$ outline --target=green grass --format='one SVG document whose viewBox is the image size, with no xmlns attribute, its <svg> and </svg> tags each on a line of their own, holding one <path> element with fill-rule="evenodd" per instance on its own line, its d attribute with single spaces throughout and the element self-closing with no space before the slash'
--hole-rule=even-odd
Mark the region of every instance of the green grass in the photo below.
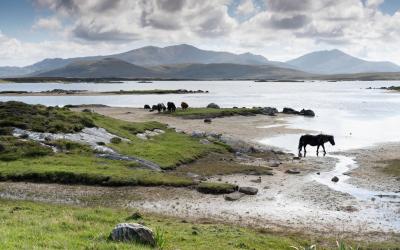
<svg viewBox="0 0 400 250">
<path fill-rule="evenodd" d="M 122 141 L 121 143 L 108 145 L 120 153 L 127 155 L 141 157 L 159 164 L 164 169 L 172 169 L 181 164 L 191 162 L 212 152 L 226 152 L 225 147 L 215 144 L 209 144 L 205 145 L 200 143 L 198 139 L 195 139 L 185 134 L 177 133 L 173 130 L 166 127 L 166 125 L 156 122 L 133 123 L 115 119 L 97 114 L 86 114 L 92 119 L 97 126 L 105 128 L 107 131 L 130 140 L 130 142 Z M 158 128 L 165 130 L 165 133 L 154 137 L 149 140 L 143 140 L 136 137 L 136 133 L 140 133 L 146 130 L 153 130 Z"/>
<path fill-rule="evenodd" d="M 14 161 L 19 159 L 24 158 L 29 160 L 35 157 L 44 156 L 54 154 L 51 148 L 43 146 L 38 143 L 32 141 L 19 139 L 12 136 L 0 136 L 0 164 L 2 161 L 5 162 Z"/>
<path fill-rule="evenodd" d="M 55 183 L 115 186 L 131 185 L 154 186 L 162 185 L 173 186 L 187 186 L 193 184 L 192 180 L 188 178 L 175 175 L 171 173 L 165 173 L 155 172 L 145 169 L 140 169 L 134 164 L 123 161 L 117 161 L 99 158 L 91 154 L 59 153 L 53 155 L 33 158 L 23 158 L 13 161 L 0 161 L 0 180 L 26 181 Z"/>
<path fill-rule="evenodd" d="M 271 168 L 247 165 L 248 164 L 240 164 L 235 161 L 233 155 L 228 153 L 224 154 L 210 153 L 210 154 L 190 164 L 181 166 L 176 169 L 177 172 L 188 173 L 192 173 L 197 174 L 203 176 L 228 175 L 238 173 L 252 175 L 271 175 Z"/>
<path fill-rule="evenodd" d="M 0 102 L 0 127 L 15 127 L 40 132 L 48 132 L 55 133 L 59 132 L 70 133 L 79 131 L 86 127 L 93 127 L 94 125 L 90 119 L 77 113 L 71 111 L 66 108 L 52 107 L 47 107 L 40 105 L 30 105 L 20 102 L 11 101 L 9 102 Z"/>
<path fill-rule="evenodd" d="M 132 215 L 137 209 L 117 209 L 97 207 L 81 207 L 66 205 L 55 205 L 25 201 L 15 201 L 0 199 L 0 249 L 138 249 L 152 249 L 136 243 L 111 242 L 108 237 L 114 226 L 119 223 L 126 222 L 142 223 L 158 234 L 158 242 L 163 243 L 163 249 L 174 249 L 189 250 L 193 249 L 206 250 L 210 249 L 221 250 L 260 249 L 289 250 L 295 246 L 300 249 L 317 243 L 317 250 L 332 249 L 337 249 L 336 240 L 331 238 L 318 236 L 313 237 L 299 233 L 278 233 L 273 231 L 252 229 L 231 225 L 217 224 L 211 221 L 188 222 L 183 220 L 150 214 L 143 214 L 138 218 L 134 219 Z M 381 249 L 398 249 L 398 242 L 364 243 L 358 243 L 351 242 L 351 246 L 360 246 L 364 249 L 370 250 Z"/>
<path fill-rule="evenodd" d="M 4 181 L 8 180 L 73 184 L 103 185 L 108 186 L 138 185 L 147 186 L 157 186 L 161 185 L 174 186 L 188 186 L 193 184 L 192 180 L 186 177 L 182 177 L 172 173 L 167 173 L 155 172 L 145 169 L 140 169 L 136 163 L 124 161 L 110 160 L 96 157 L 90 146 L 64 140 L 45 142 L 49 145 L 55 146 L 59 152 L 54 153 L 51 148 L 32 141 L 8 136 L 0 136 L 0 180 Z"/>
<path fill-rule="evenodd" d="M 395 159 L 393 160 L 385 161 L 386 166 L 383 168 L 383 172 L 389 175 L 397 177 L 400 177 L 400 159 Z"/>
<path fill-rule="evenodd" d="M 1 204 L 0 211 L 0 249 L 150 249 L 145 246 L 132 243 L 116 243 L 108 240 L 109 234 L 115 225 L 122 222 L 138 222 L 129 218 L 133 210 L 98 208 L 86 208 L 63 205 L 52 205 L 22 201 L 0 200 Z M 187 223 L 174 219 L 145 214 L 140 221 L 155 231 L 163 232 L 164 249 L 284 249 L 290 249 L 291 245 L 305 244 L 304 240 L 283 236 L 278 236 L 268 233 L 262 233 L 249 229 L 212 223 L 202 224 Z"/>
<path fill-rule="evenodd" d="M 205 182 L 202 182 L 197 186 L 197 190 L 200 192 L 210 194 L 225 194 L 234 192 L 237 188 L 237 186 L 232 184 L 226 183 Z"/>
<path fill-rule="evenodd" d="M 262 113 L 260 109 L 256 108 L 223 108 L 219 109 L 207 108 L 188 108 L 187 110 L 177 109 L 176 112 L 170 113 L 165 113 L 170 115 L 184 118 L 195 119 L 213 118 L 220 117 L 239 115 L 253 115 L 260 114 Z"/>
</svg>

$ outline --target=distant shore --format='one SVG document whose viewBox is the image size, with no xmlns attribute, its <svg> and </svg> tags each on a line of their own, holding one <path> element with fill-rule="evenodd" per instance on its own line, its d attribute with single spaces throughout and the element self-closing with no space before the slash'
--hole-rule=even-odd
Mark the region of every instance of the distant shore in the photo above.
<svg viewBox="0 0 400 250">
<path fill-rule="evenodd" d="M 53 90 L 37 92 L 25 91 L 0 91 L 0 96 L 94 96 L 117 95 L 147 95 L 154 94 L 158 95 L 169 94 L 198 94 L 209 93 L 209 91 L 197 90 L 176 89 L 176 90 L 153 89 L 151 90 L 129 90 L 109 91 L 105 91 L 101 92 L 84 90 L 71 90 L 57 89 L 53 89 Z"/>
<path fill-rule="evenodd" d="M 389 81 L 400 80 L 400 72 L 374 72 L 370 73 L 340 74 L 316 75 L 308 77 L 302 77 L 262 78 L 186 78 L 129 78 L 107 77 L 95 77 L 91 78 L 67 77 L 10 77 L 0 78 L 0 83 L 121 83 L 127 81 L 135 81 L 145 83 L 153 81 L 245 81 L 268 82 L 290 82 L 313 81 L 328 81 L 332 82 L 339 81 Z"/>
</svg>

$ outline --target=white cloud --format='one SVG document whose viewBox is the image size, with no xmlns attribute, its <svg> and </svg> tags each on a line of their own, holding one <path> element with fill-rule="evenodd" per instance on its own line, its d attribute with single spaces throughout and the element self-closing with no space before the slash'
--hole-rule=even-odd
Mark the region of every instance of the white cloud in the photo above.
<svg viewBox="0 0 400 250">
<path fill-rule="evenodd" d="M 34 29 L 44 29 L 53 30 L 57 30 L 61 29 L 62 25 L 58 18 L 54 17 L 49 17 L 51 18 L 41 18 L 36 21 L 32 27 Z"/>
<path fill-rule="evenodd" d="M 241 0 L 240 3 L 237 8 L 236 11 L 237 14 L 242 16 L 249 15 L 255 12 L 256 9 L 252 0 Z"/>
<path fill-rule="evenodd" d="M 60 40 L 35 43 L 29 43 L 0 35 L 0 64 L 4 64 L 8 61 L 16 64 L 29 63 L 47 57 L 67 57 L 113 53 L 145 45 L 167 45 L 181 43 L 193 44 L 205 49 L 229 50 L 236 52 L 251 52 L 261 54 L 272 60 L 286 60 L 314 50 L 337 48 L 354 55 L 375 60 L 390 60 L 400 64 L 400 52 L 397 47 L 400 40 L 400 12 L 392 16 L 381 13 L 378 7 L 383 0 L 369 0 L 364 4 L 359 0 L 264 0 L 266 10 L 256 9 L 252 0 L 242 0 L 233 11 L 236 15 L 249 16 L 240 22 L 228 14 L 228 6 L 232 4 L 232 0 L 202 0 L 113 0 L 35 0 L 36 5 L 51 10 L 55 17 L 38 20 L 33 27 L 38 28 L 45 28 L 60 35 Z M 68 20 L 63 27 L 58 20 Z"/>
</svg>

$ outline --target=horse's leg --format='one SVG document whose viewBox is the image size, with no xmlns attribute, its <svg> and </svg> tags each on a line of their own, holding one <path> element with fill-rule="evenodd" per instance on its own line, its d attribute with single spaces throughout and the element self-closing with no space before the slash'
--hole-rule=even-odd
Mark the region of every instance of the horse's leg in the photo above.
<svg viewBox="0 0 400 250">
<path fill-rule="evenodd" d="M 326 151 L 323 143 L 322 146 L 324 153 L 324 157 L 326 155 Z"/>
<path fill-rule="evenodd" d="M 319 149 L 320 145 L 317 146 L 317 150 L 316 153 L 318 157 L 319 155 Z"/>
<path fill-rule="evenodd" d="M 306 157 L 306 145 L 304 145 L 304 157 Z"/>
</svg>

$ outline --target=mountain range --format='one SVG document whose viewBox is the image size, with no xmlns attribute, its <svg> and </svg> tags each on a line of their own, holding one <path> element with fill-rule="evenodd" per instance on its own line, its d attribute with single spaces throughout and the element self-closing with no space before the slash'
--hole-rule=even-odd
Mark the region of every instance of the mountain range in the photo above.
<svg viewBox="0 0 400 250">
<path fill-rule="evenodd" d="M 313 52 L 292 60 L 284 62 L 271 61 L 262 56 L 249 53 L 238 54 L 223 52 L 203 50 L 186 44 L 163 47 L 148 46 L 122 53 L 110 55 L 70 58 L 66 59 L 58 58 L 47 59 L 25 67 L 0 67 L 0 77 L 63 77 L 96 78 L 112 77 L 119 78 L 152 78 L 175 79 L 282 79 L 310 78 L 317 75 L 365 73 L 378 72 L 400 72 L 400 66 L 390 62 L 373 62 L 360 59 L 347 54 L 339 50 L 321 51 Z"/>
</svg>

